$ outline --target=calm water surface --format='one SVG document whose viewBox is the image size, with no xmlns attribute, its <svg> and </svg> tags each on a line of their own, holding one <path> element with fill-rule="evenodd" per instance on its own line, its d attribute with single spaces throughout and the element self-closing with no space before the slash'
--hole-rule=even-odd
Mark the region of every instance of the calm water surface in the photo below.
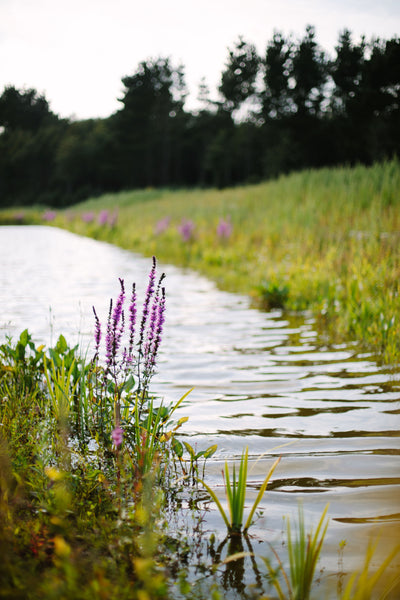
<svg viewBox="0 0 400 600">
<path fill-rule="evenodd" d="M 280 311 L 266 313 L 251 308 L 248 298 L 219 291 L 205 278 L 169 265 L 159 265 L 167 274 L 167 318 L 158 373 L 152 389 L 169 400 L 176 400 L 189 389 L 194 388 L 177 416 L 190 416 L 183 432 L 199 450 L 218 443 L 218 452 L 208 463 L 205 480 L 225 499 L 220 469 L 225 459 L 236 461 L 247 444 L 251 458 L 249 500 L 254 496 L 274 457 L 283 456 L 262 504 L 264 514 L 251 530 L 254 553 L 268 554 L 268 542 L 282 541 L 283 515 L 296 515 L 299 498 L 303 502 L 306 521 L 314 524 L 328 501 L 330 521 L 322 562 L 324 581 L 337 579 L 339 542 L 346 540 L 343 556 L 344 570 L 359 567 L 370 537 L 380 535 L 375 564 L 399 538 L 400 524 L 400 379 L 387 368 L 377 366 L 368 354 L 358 355 L 354 343 L 329 348 L 321 346 L 311 318 L 283 316 Z M 10 333 L 15 337 L 27 327 L 37 342 L 54 343 L 61 331 L 71 344 L 79 343 L 84 352 L 91 346 L 93 333 L 92 304 L 105 321 L 109 299 L 119 293 L 118 277 L 124 278 L 128 288 L 134 280 L 143 294 L 152 260 L 54 227 L 0 227 L 0 250 L 2 258 L 0 269 L 0 340 Z M 219 516 L 210 504 L 204 503 L 206 529 L 224 533 Z M 254 568 L 247 558 L 243 570 L 248 582 L 254 581 Z M 232 582 L 230 588 L 234 598 L 237 590 Z"/>
</svg>

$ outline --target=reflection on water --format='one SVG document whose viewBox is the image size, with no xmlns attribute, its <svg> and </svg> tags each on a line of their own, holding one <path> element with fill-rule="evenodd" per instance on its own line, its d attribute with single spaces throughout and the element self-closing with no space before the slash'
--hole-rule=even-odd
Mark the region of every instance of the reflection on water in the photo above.
<svg viewBox="0 0 400 600">
<path fill-rule="evenodd" d="M 212 283 L 196 274 L 165 265 L 167 294 L 167 323 L 154 391 L 173 401 L 194 386 L 177 416 L 189 415 L 184 432 L 199 449 L 217 442 L 219 451 L 208 464 L 206 478 L 224 502 L 221 468 L 224 460 L 237 459 L 247 444 L 253 467 L 250 473 L 249 499 L 254 498 L 274 456 L 283 456 L 264 501 L 265 512 L 252 531 L 261 552 L 268 541 L 281 539 L 282 515 L 297 513 L 297 500 L 304 498 L 305 518 L 315 523 L 328 501 L 331 521 L 328 531 L 324 562 L 326 574 L 337 571 L 338 546 L 341 539 L 347 542 L 343 557 L 347 570 L 358 566 L 371 534 L 381 533 L 381 546 L 387 549 L 399 534 L 400 484 L 399 406 L 400 380 L 386 368 L 378 367 L 368 355 L 358 356 L 354 344 L 326 348 L 320 345 L 311 319 L 304 316 L 284 316 L 278 311 L 266 313 L 251 309 L 247 298 L 218 291 Z M 151 260 L 129 252 L 53 228 L 39 227 L 2 227 L 0 231 L 0 299 L 1 303 L 0 338 L 11 332 L 14 336 L 27 326 L 37 342 L 52 343 L 61 331 L 71 343 L 80 343 L 84 352 L 91 343 L 93 331 L 92 305 L 95 305 L 101 319 L 105 321 L 109 298 L 119 292 L 118 277 L 123 277 L 128 285 L 135 280 L 141 293 L 145 288 Z M 222 530 L 218 515 L 207 505 L 206 521 L 210 529 Z"/>
</svg>

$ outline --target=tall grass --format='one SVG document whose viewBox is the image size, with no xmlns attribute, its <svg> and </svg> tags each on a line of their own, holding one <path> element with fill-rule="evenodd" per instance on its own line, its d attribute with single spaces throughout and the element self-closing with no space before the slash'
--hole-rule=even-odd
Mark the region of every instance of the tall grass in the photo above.
<svg viewBox="0 0 400 600">
<path fill-rule="evenodd" d="M 222 288 L 251 295 L 258 304 L 268 307 L 280 307 L 291 310 L 312 310 L 324 331 L 337 338 L 346 337 L 358 341 L 374 351 L 378 359 L 387 363 L 400 362 L 400 193 L 400 164 L 397 159 L 370 167 L 339 168 L 304 171 L 261 184 L 222 190 L 150 190 L 126 192 L 88 200 L 57 216 L 53 223 L 79 233 L 108 241 L 149 256 L 156 254 L 160 261 L 189 266 L 210 277 Z M 105 222 L 104 211 L 109 211 L 109 220 Z"/>
</svg>

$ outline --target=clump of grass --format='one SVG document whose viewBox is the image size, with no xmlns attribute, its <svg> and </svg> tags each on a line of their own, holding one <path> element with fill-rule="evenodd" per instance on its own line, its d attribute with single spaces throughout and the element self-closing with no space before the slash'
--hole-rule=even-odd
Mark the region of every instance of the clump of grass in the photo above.
<svg viewBox="0 0 400 600">
<path fill-rule="evenodd" d="M 245 535 L 252 523 L 254 514 L 266 490 L 268 483 L 280 460 L 280 457 L 274 462 L 262 484 L 242 530 L 246 493 L 248 462 L 248 446 L 242 453 L 238 474 L 236 474 L 236 465 L 233 465 L 232 480 L 230 474 L 227 460 L 223 472 L 227 502 L 228 503 L 229 517 L 223 508 L 216 494 L 203 480 L 199 480 L 208 492 L 216 504 L 227 528 L 229 534 L 240 534 L 242 531 Z"/>
<path fill-rule="evenodd" d="M 267 567 L 270 580 L 276 591 L 280 600 L 309 600 L 312 588 L 316 566 L 322 547 L 328 525 L 327 513 L 328 509 L 328 504 L 322 513 L 315 532 L 306 533 L 304 522 L 303 508 L 299 506 L 297 529 L 297 534 L 295 539 L 293 539 L 289 516 L 287 519 L 287 538 L 289 565 L 289 572 L 286 571 L 281 560 L 275 550 L 274 553 L 278 561 L 279 566 L 278 570 L 273 568 L 269 559 L 263 557 L 263 560 Z M 280 573 L 287 584 L 288 593 L 287 597 L 283 591 L 279 579 Z"/>
<path fill-rule="evenodd" d="M 341 600 L 366 600 L 372 598 L 377 585 L 381 581 L 394 557 L 400 552 L 400 546 L 395 547 L 388 555 L 384 561 L 380 565 L 372 574 L 370 571 L 370 564 L 376 547 L 370 543 L 366 552 L 364 565 L 361 570 L 353 573 L 348 582 L 341 597 Z M 384 600 L 396 587 L 400 582 L 400 573 L 397 576 L 387 579 L 383 590 L 379 596 L 379 600 Z"/>
</svg>

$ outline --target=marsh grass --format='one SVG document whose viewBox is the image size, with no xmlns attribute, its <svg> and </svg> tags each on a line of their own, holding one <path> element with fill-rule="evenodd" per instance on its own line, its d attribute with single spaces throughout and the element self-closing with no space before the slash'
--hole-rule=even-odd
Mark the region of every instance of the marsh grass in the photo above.
<svg viewBox="0 0 400 600">
<path fill-rule="evenodd" d="M 244 509 L 245 507 L 248 465 L 248 447 L 242 452 L 238 474 L 236 471 L 236 465 L 234 464 L 232 470 L 232 476 L 230 475 L 228 463 L 226 460 L 223 472 L 225 487 L 226 497 L 228 505 L 229 517 L 223 507 L 214 491 L 203 480 L 199 480 L 208 492 L 215 503 L 223 519 L 229 534 L 239 534 L 243 531 L 245 535 L 252 523 L 255 512 L 266 490 L 268 483 L 280 460 L 280 457 L 274 462 L 260 488 L 256 498 L 253 503 L 250 511 L 242 531 Z"/>
<path fill-rule="evenodd" d="M 400 573 L 392 577 L 388 577 L 387 570 L 395 556 L 400 552 L 400 545 L 396 546 L 387 556 L 377 569 L 371 570 L 371 562 L 376 548 L 376 544 L 369 543 L 366 552 L 364 564 L 362 568 L 351 575 L 342 595 L 340 600 L 368 600 L 376 596 L 380 600 L 384 600 L 389 596 L 390 592 L 396 588 L 400 581 Z M 381 591 L 377 593 L 375 591 L 378 584 L 381 584 Z M 382 579 L 386 580 L 382 587 Z"/>
<path fill-rule="evenodd" d="M 52 224 L 151 256 L 156 254 L 160 261 L 191 267 L 213 279 L 221 288 L 250 295 L 258 305 L 298 311 L 311 310 L 316 317 L 318 326 L 332 341 L 351 338 L 374 352 L 378 360 L 388 363 L 398 363 L 400 359 L 400 237 L 400 162 L 396 159 L 368 167 L 339 168 L 305 171 L 260 184 L 221 190 L 145 190 L 111 194 L 87 201 L 57 215 Z M 117 210 L 119 219 L 112 226 L 99 224 L 97 218 L 87 224 L 82 217 L 89 210 L 98 215 L 103 210 Z M 190 221 L 194 226 L 189 240 L 180 233 L 181 222 Z M 26 211 L 25 222 L 41 222 L 41 211 Z M 230 224 L 229 236 L 222 236 L 218 233 L 221 220 Z M 1 212 L 0 222 L 10 222 L 12 215 L 10 210 Z"/>
<path fill-rule="evenodd" d="M 291 525 L 289 517 L 287 517 L 287 542 L 289 566 L 289 572 L 286 571 L 280 558 L 274 550 L 279 566 L 277 570 L 272 567 L 270 559 L 263 557 L 264 562 L 267 567 L 270 580 L 279 596 L 279 600 L 309 600 L 312 589 L 316 566 L 319 558 L 329 522 L 327 518 L 328 504 L 325 508 L 320 518 L 314 533 L 311 531 L 307 533 L 305 527 L 303 509 L 299 504 L 296 536 L 293 538 Z M 288 590 L 288 596 L 283 592 L 280 580 L 280 575 L 284 580 Z"/>
</svg>

